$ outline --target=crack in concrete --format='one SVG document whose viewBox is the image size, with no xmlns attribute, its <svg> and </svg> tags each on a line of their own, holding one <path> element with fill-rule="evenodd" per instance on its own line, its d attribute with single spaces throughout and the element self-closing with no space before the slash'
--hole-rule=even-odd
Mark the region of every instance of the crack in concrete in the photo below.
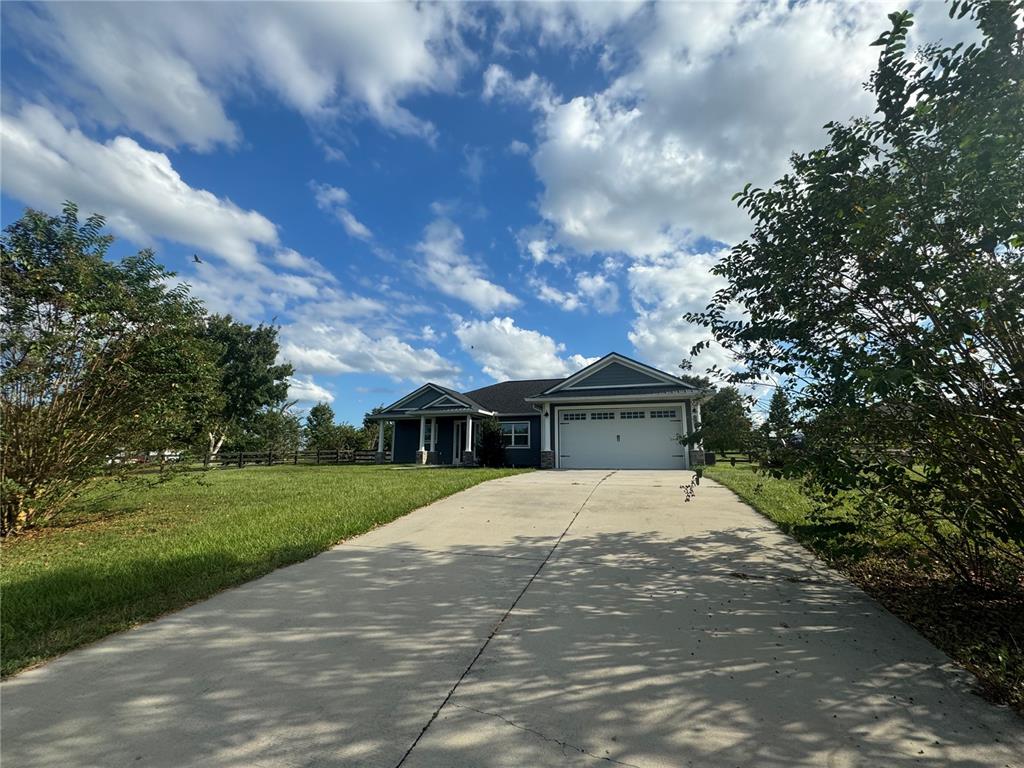
<svg viewBox="0 0 1024 768">
<path fill-rule="evenodd" d="M 496 624 L 473 658 L 449 691 L 445 698 L 434 712 L 395 767 L 400 768 L 404 764 L 430 727 L 435 721 L 444 707 L 448 704 L 458 687 L 469 674 L 471 670 L 517 605 L 551 558 L 557 548 L 601 484 L 615 473 L 614 469 L 604 476 L 594 485 L 548 553 L 528 580 L 509 607 Z"/>
<path fill-rule="evenodd" d="M 642 768 L 640 766 L 593 753 L 578 745 L 551 736 L 525 725 L 516 722 L 498 713 L 481 710 L 464 704 L 451 703 L 450 706 L 474 712 L 486 716 L 495 718 L 515 728 L 536 736 L 545 741 L 559 745 L 562 749 L 564 754 L 566 749 L 570 749 L 592 758 L 631 768 Z"/>
</svg>

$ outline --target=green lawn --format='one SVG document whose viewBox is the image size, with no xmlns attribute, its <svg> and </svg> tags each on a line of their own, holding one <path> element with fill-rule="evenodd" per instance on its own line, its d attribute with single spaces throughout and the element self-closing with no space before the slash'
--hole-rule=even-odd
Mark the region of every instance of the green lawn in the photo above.
<svg viewBox="0 0 1024 768">
<path fill-rule="evenodd" d="M 998 703 L 1009 703 L 1024 714 L 1024 594 L 982 594 L 963 587 L 908 538 L 893 535 L 891 531 L 867 529 L 854 515 L 856 500 L 852 495 L 843 508 L 828 516 L 814 515 L 815 506 L 794 480 L 772 478 L 759 473 L 749 464 L 720 464 L 706 468 L 705 475 L 733 490 L 738 496 L 822 558 L 829 561 L 888 608 L 980 679 L 980 692 Z"/>
<path fill-rule="evenodd" d="M 341 541 L 390 521 L 428 503 L 487 480 L 518 473 L 522 470 L 334 466 L 330 467 L 280 467 L 233 469 L 179 476 L 166 482 L 141 486 L 100 483 L 55 524 L 4 542 L 2 550 L 2 673 L 6 676 L 31 664 L 176 609 L 285 565 L 308 558 Z"/>
</svg>

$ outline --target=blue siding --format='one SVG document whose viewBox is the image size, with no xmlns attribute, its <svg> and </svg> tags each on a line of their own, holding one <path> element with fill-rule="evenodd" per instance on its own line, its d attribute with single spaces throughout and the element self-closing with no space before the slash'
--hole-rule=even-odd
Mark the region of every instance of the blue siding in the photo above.
<svg viewBox="0 0 1024 768">
<path fill-rule="evenodd" d="M 566 388 L 573 389 L 579 387 L 611 387 L 635 384 L 664 384 L 665 382 L 647 374 L 633 369 L 619 363 L 613 362 L 598 371 Z"/>
<path fill-rule="evenodd" d="M 408 419 L 406 420 L 396 420 L 395 425 L 393 453 L 393 463 L 402 464 L 415 463 L 419 440 L 419 420 Z"/>
<path fill-rule="evenodd" d="M 509 422 L 522 422 L 526 421 L 530 423 L 530 444 L 528 448 L 505 448 L 505 461 L 508 466 L 525 467 L 540 467 L 541 431 L 541 420 L 539 415 L 519 418 L 498 418 L 502 423 Z"/>
</svg>

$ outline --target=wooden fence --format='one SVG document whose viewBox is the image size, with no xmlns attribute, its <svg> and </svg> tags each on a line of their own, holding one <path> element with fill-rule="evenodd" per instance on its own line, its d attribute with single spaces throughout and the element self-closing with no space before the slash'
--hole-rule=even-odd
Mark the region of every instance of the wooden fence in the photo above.
<svg viewBox="0 0 1024 768">
<path fill-rule="evenodd" d="M 214 456 L 207 456 L 204 462 L 205 466 L 219 466 L 223 468 L 240 468 L 245 466 L 302 465 L 368 465 L 377 463 L 377 451 L 336 450 L 298 451 L 287 452 L 267 450 L 265 451 L 221 452 Z M 387 451 L 384 455 L 385 464 L 391 462 L 391 453 Z"/>
</svg>

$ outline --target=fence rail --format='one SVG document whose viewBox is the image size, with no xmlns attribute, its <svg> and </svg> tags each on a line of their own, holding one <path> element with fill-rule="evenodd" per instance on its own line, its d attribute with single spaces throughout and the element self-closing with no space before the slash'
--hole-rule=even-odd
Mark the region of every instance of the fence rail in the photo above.
<svg viewBox="0 0 1024 768">
<path fill-rule="evenodd" d="M 335 450 L 300 451 L 256 451 L 222 452 L 216 455 L 206 457 L 204 464 L 208 466 L 218 466 L 224 468 L 241 467 L 255 465 L 269 466 L 286 464 L 297 465 L 340 465 L 351 464 L 362 465 L 375 464 L 377 460 L 377 451 Z M 384 462 L 391 462 L 391 453 L 387 451 L 384 455 Z"/>
</svg>

